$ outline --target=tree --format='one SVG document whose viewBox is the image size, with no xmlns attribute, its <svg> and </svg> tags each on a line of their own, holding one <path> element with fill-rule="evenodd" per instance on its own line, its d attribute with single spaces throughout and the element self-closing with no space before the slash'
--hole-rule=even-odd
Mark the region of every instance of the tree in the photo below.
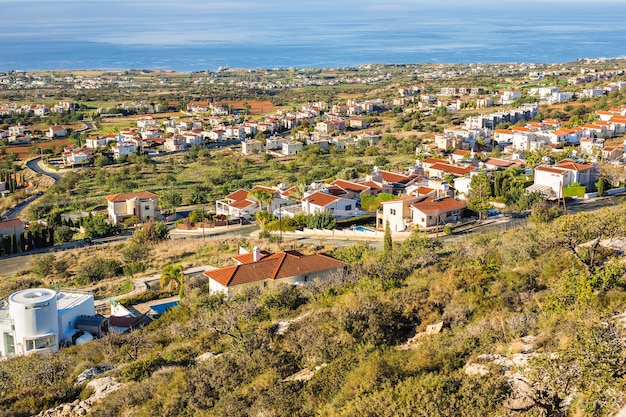
<svg viewBox="0 0 626 417">
<path fill-rule="evenodd" d="M 306 216 L 306 224 L 307 228 L 314 229 L 324 229 L 331 230 L 336 227 L 336 220 L 334 216 L 329 212 L 325 211 L 323 212 L 318 212 L 312 215 Z"/>
<path fill-rule="evenodd" d="M 55 256 L 54 254 L 44 254 L 36 257 L 32 262 L 32 273 L 41 278 L 44 278 L 50 275 L 54 272 Z"/>
<path fill-rule="evenodd" d="M 608 184 L 606 179 L 602 177 L 601 177 L 595 182 L 595 186 L 598 193 L 599 198 L 600 197 L 604 196 L 605 192 L 606 189 Z"/>
<path fill-rule="evenodd" d="M 383 249 L 383 253 L 386 255 L 390 254 L 393 249 L 393 242 L 391 234 L 390 226 L 389 221 L 386 221 L 385 226 L 384 242 Z"/>
<path fill-rule="evenodd" d="M 152 245 L 167 239 L 169 236 L 169 230 L 164 222 L 151 220 L 144 223 L 133 232 L 132 241 L 144 245 Z"/>
<path fill-rule="evenodd" d="M 72 241 L 75 231 L 71 227 L 67 226 L 62 226 L 54 229 L 54 239 L 57 243 L 62 244 Z"/>
<path fill-rule="evenodd" d="M 167 190 L 161 193 L 160 198 L 162 202 L 164 207 L 170 207 L 173 213 L 175 213 L 176 207 L 182 205 L 182 195 L 174 190 Z"/>
<path fill-rule="evenodd" d="M 271 213 L 267 211 L 262 210 L 258 211 L 257 211 L 255 216 L 256 218 L 257 224 L 264 230 L 267 223 L 275 219 L 275 216 Z"/>
<path fill-rule="evenodd" d="M 178 288 L 181 298 L 183 294 L 184 277 L 183 268 L 179 265 L 169 264 L 163 268 L 160 279 L 161 288 L 167 288 L 170 292 L 177 288 Z"/>
<path fill-rule="evenodd" d="M 620 183 L 626 182 L 626 171 L 625 167 L 621 164 L 605 163 L 601 163 L 599 169 L 600 167 L 600 176 L 604 178 L 609 182 L 611 186 L 616 187 L 620 185 Z"/>
<path fill-rule="evenodd" d="M 270 206 L 273 200 L 273 194 L 271 191 L 259 189 L 255 189 L 251 191 L 247 195 L 257 201 L 262 210 L 265 203 L 268 212 L 270 210 Z"/>
<path fill-rule="evenodd" d="M 105 216 L 101 215 L 95 216 L 90 216 L 85 219 L 83 223 L 84 235 L 87 238 L 98 238 L 110 236 L 114 235 L 119 233 L 119 226 L 114 225 L 108 222 Z"/>
<path fill-rule="evenodd" d="M 621 206 L 602 208 L 596 213 L 585 212 L 560 217 L 555 220 L 552 227 L 547 230 L 546 239 L 547 245 L 564 249 L 573 255 L 587 270 L 590 275 L 601 265 L 602 240 L 622 236 L 626 230 L 625 207 Z"/>
<path fill-rule="evenodd" d="M 97 167 L 102 167 L 107 165 L 108 163 L 109 162 L 107 157 L 103 155 L 98 155 L 94 160 L 94 166 Z"/>
<path fill-rule="evenodd" d="M 490 199 L 492 194 L 490 177 L 486 174 L 480 173 L 473 176 L 471 180 L 468 201 L 468 208 L 473 211 L 480 214 L 481 218 L 484 213 L 491 208 Z"/>
</svg>

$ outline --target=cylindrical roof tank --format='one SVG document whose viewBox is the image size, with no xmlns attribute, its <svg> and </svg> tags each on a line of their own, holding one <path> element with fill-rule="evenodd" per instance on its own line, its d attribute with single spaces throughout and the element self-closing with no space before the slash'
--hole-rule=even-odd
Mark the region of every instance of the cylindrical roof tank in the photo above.
<svg viewBox="0 0 626 417">
<path fill-rule="evenodd" d="M 53 333 L 58 335 L 58 321 L 56 291 L 49 289 L 37 288 L 19 291 L 12 294 L 9 298 L 9 312 L 14 323 L 16 342 L 33 336 L 44 335 Z"/>
<path fill-rule="evenodd" d="M 92 335 L 89 333 L 84 333 L 84 334 L 77 338 L 75 342 L 76 345 L 81 345 L 88 342 L 92 341 L 94 339 Z"/>
</svg>

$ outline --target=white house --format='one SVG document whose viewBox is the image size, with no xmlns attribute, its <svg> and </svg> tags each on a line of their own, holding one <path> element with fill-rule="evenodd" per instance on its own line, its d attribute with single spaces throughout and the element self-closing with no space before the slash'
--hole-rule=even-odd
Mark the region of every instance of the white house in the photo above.
<svg viewBox="0 0 626 417">
<path fill-rule="evenodd" d="M 67 136 L 67 130 L 62 126 L 50 126 L 47 135 L 50 138 L 60 137 L 64 137 Z"/>
<path fill-rule="evenodd" d="M 96 149 L 101 148 L 106 146 L 108 142 L 107 137 L 89 136 L 85 141 L 85 147 L 91 149 Z"/>
<path fill-rule="evenodd" d="M 386 228 L 387 221 L 389 222 L 390 230 L 393 232 L 400 232 L 405 230 L 411 223 L 411 218 L 410 205 L 420 200 L 420 197 L 414 196 L 406 196 L 394 200 L 382 201 L 378 210 L 376 222 L 377 228 L 382 229 Z"/>
<path fill-rule="evenodd" d="M 286 156 L 296 155 L 297 154 L 301 151 L 303 147 L 303 143 L 299 142 L 291 141 L 289 141 L 282 144 L 282 154 Z"/>
<path fill-rule="evenodd" d="M 250 141 L 246 141 L 242 142 L 242 154 L 247 155 L 257 154 L 262 152 L 263 148 L 263 143 L 259 140 L 248 140 Z"/>
<path fill-rule="evenodd" d="M 121 155 L 130 155 L 135 152 L 137 148 L 135 144 L 130 142 L 119 142 L 119 143 L 111 148 L 113 152 L 114 156 L 115 159 L 119 159 Z"/>
<path fill-rule="evenodd" d="M 109 219 L 115 224 L 122 223 L 126 218 L 135 217 L 141 222 L 152 220 L 156 220 L 160 215 L 158 203 L 158 195 L 148 191 L 140 191 L 138 192 L 131 192 L 111 195 L 106 197 L 108 203 L 107 208 Z"/>
<path fill-rule="evenodd" d="M 307 196 L 302 199 L 302 212 L 306 214 L 312 214 L 324 212 L 328 212 L 337 218 L 347 218 L 354 217 L 357 212 L 357 203 L 355 200 L 332 195 L 328 193 L 317 191 Z"/>
<path fill-rule="evenodd" d="M 50 289 L 38 288 L 19 291 L 11 294 L 5 302 L 0 304 L 0 359 L 5 359 L 12 356 L 58 351 L 62 343 L 72 344 L 77 341 L 78 331 L 77 322 L 81 316 L 94 316 L 94 297 L 91 293 L 57 292 Z"/>
<path fill-rule="evenodd" d="M 63 161 L 65 166 L 67 167 L 71 166 L 88 164 L 91 160 L 92 154 L 90 150 L 86 148 L 78 148 L 74 149 L 65 149 L 62 155 Z"/>
<path fill-rule="evenodd" d="M 232 218 L 252 218 L 259 209 L 259 204 L 253 199 L 249 197 L 249 191 L 244 189 L 239 189 L 225 197 L 224 200 L 218 200 L 215 202 L 216 210 L 216 214 L 228 216 Z"/>
<path fill-rule="evenodd" d="M 465 204 L 450 197 L 425 197 L 410 206 L 412 223 L 417 226 L 424 228 L 459 221 L 461 218 L 463 209 L 465 208 Z"/>
</svg>

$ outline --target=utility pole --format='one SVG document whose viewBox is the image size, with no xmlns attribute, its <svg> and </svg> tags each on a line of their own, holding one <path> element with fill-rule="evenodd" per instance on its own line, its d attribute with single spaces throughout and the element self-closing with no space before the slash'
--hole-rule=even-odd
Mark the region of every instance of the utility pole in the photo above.
<svg viewBox="0 0 626 417">
<path fill-rule="evenodd" d="M 282 208 L 284 205 L 284 203 L 280 203 L 282 204 L 279 204 L 279 245 L 282 245 Z"/>
<path fill-rule="evenodd" d="M 202 218 L 201 222 L 202 226 L 202 236 L 203 242 L 205 239 L 205 205 L 203 202 L 202 207 Z"/>
</svg>

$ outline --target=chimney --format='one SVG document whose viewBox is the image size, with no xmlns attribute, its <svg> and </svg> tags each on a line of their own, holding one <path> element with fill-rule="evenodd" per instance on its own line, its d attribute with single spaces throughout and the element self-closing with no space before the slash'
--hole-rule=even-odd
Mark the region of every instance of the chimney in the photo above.
<svg viewBox="0 0 626 417">
<path fill-rule="evenodd" d="M 258 262 L 260 259 L 260 250 L 256 245 L 253 249 L 253 262 Z"/>
</svg>

